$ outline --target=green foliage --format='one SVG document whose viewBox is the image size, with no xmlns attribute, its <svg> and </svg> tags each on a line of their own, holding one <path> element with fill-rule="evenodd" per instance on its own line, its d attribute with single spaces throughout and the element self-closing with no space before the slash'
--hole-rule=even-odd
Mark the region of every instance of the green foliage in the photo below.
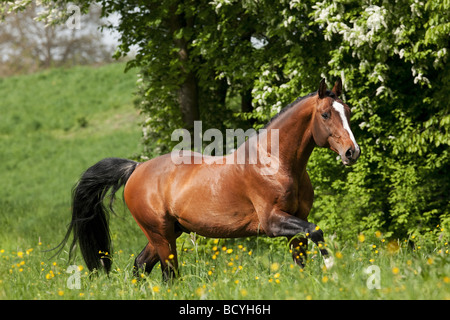
<svg viewBox="0 0 450 320">
<path fill-rule="evenodd" d="M 362 156 L 357 165 L 347 174 L 343 184 L 333 190 L 337 197 L 318 195 L 320 204 L 314 212 L 322 211 L 319 216 L 336 215 L 327 203 L 346 203 L 339 211 L 343 219 L 355 224 L 350 230 L 381 228 L 390 234 L 403 237 L 408 234 L 423 233 L 439 223 L 445 224 L 448 233 L 449 202 L 447 191 L 449 187 L 448 169 L 449 165 L 448 148 L 449 140 L 449 108 L 446 102 L 450 77 L 448 65 L 448 37 L 443 34 L 449 17 L 448 10 L 440 11 L 441 6 L 448 6 L 448 1 L 428 3 L 424 6 L 414 1 L 369 3 L 355 6 L 355 2 L 324 2 L 317 4 L 314 18 L 325 30 L 325 39 L 339 43 L 330 52 L 331 59 L 329 63 L 333 75 L 340 75 L 344 78 L 346 101 L 353 109 L 353 129 L 362 148 Z M 313 179 L 317 184 L 321 185 L 320 179 Z"/>
</svg>

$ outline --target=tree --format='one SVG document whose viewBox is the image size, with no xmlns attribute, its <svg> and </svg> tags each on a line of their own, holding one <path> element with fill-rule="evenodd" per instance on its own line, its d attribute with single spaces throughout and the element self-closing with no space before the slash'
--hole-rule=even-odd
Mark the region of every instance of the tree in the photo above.
<svg viewBox="0 0 450 320">
<path fill-rule="evenodd" d="M 320 214 L 324 219 L 328 215 L 334 216 L 335 221 L 340 220 L 328 205 L 331 201 L 333 209 L 340 203 L 346 207 L 344 221 L 348 216 L 348 230 L 363 229 L 381 229 L 391 234 L 403 236 L 417 232 L 436 231 L 436 225 L 445 225 L 444 229 L 449 230 L 449 199 L 447 193 L 449 186 L 449 106 L 445 99 L 450 81 L 450 70 L 448 60 L 450 17 L 448 1 L 428 1 L 423 4 L 413 1 L 402 1 L 394 3 L 383 1 L 361 1 L 339 2 L 324 1 L 315 5 L 314 20 L 323 28 L 325 40 L 336 43 L 331 53 L 329 64 L 335 74 L 344 77 L 348 103 L 354 107 L 353 121 L 359 124 L 357 134 L 365 158 L 347 176 L 347 184 L 337 183 L 320 196 Z"/>
</svg>

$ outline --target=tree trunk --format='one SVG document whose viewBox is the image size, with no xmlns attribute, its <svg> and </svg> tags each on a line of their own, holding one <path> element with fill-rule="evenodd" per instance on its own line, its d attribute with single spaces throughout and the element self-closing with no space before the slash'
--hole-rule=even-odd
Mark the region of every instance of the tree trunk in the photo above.
<svg viewBox="0 0 450 320">
<path fill-rule="evenodd" d="M 249 113 L 253 112 L 252 97 L 252 89 L 245 89 L 241 91 L 241 112 L 245 113 Z M 255 123 L 255 119 L 253 118 L 249 118 L 248 120 L 248 124 L 252 127 Z"/>
<path fill-rule="evenodd" d="M 252 91 L 251 89 L 241 90 L 241 111 L 244 112 L 251 112 L 253 111 L 252 100 Z"/>
<path fill-rule="evenodd" d="M 176 14 L 177 10 L 177 6 L 175 5 L 171 7 L 171 17 L 170 22 L 173 39 L 175 46 L 179 49 L 178 54 L 181 64 L 181 82 L 178 94 L 180 109 L 185 128 L 190 131 L 192 136 L 194 125 L 194 121 L 199 120 L 199 114 L 198 93 L 197 80 L 190 61 L 189 58 L 188 41 L 182 36 L 180 37 L 176 36 L 181 29 L 192 27 L 193 22 L 191 18 L 188 22 L 185 18 L 184 14 Z"/>
</svg>

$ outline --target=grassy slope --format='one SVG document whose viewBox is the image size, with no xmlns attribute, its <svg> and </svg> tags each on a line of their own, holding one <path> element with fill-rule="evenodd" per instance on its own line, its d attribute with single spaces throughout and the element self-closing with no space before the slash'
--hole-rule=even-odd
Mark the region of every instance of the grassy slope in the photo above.
<svg viewBox="0 0 450 320">
<path fill-rule="evenodd" d="M 140 131 L 137 112 L 132 102 L 135 85 L 135 73 L 123 74 L 124 64 L 113 64 L 97 68 L 89 67 L 78 67 L 71 69 L 54 69 L 31 75 L 0 79 L 0 172 L 1 176 L 0 201 L 0 242 L 2 249 L 15 249 L 36 244 L 39 238 L 48 246 L 55 246 L 62 237 L 70 216 L 70 195 L 72 187 L 83 171 L 100 159 L 107 157 L 129 157 L 139 151 Z"/>
</svg>

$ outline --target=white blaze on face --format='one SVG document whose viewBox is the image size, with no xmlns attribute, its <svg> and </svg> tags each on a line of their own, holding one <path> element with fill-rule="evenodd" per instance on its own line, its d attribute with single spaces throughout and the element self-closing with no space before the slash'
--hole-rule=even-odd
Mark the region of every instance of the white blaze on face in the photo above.
<svg viewBox="0 0 450 320">
<path fill-rule="evenodd" d="M 344 129 L 348 132 L 349 136 L 355 147 L 355 149 L 359 151 L 359 145 L 357 144 L 353 134 L 349 126 L 349 123 L 345 114 L 345 110 L 343 105 L 340 103 L 336 101 L 334 101 L 332 105 L 334 109 L 338 112 L 341 118 L 343 125 Z"/>
</svg>

